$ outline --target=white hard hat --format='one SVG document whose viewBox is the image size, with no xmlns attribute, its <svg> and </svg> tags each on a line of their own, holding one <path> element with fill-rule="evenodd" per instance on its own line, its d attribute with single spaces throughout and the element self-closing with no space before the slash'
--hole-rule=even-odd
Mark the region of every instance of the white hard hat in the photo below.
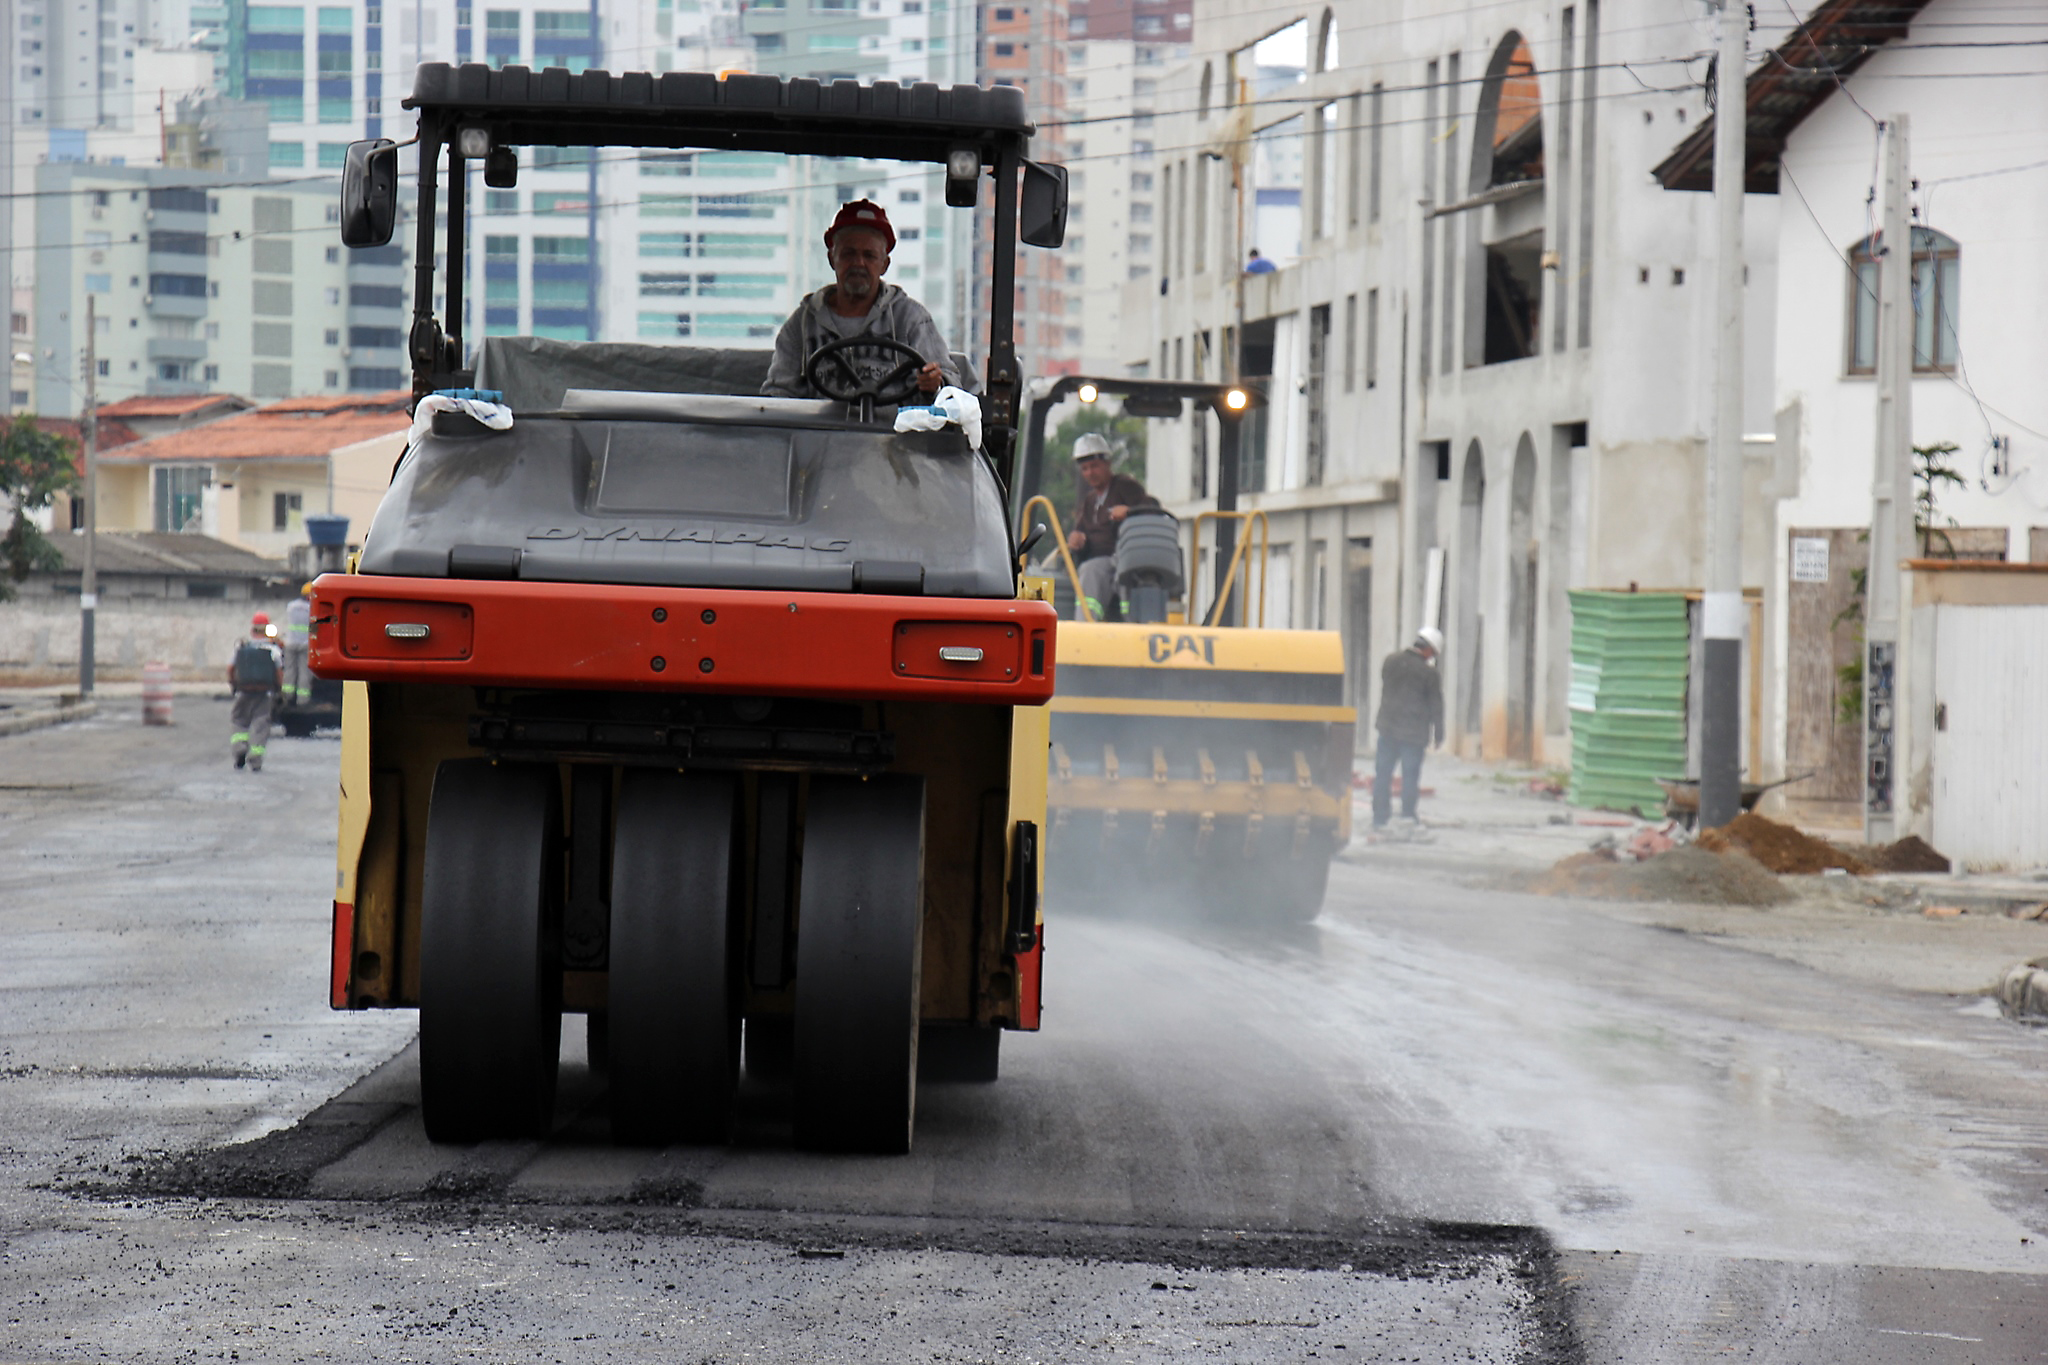
<svg viewBox="0 0 2048 1365">
<path fill-rule="evenodd" d="M 1108 459 L 1112 452 L 1112 447 L 1109 441 L 1099 433 L 1087 432 L 1078 437 L 1073 447 L 1072 458 L 1077 463 L 1092 458 Z"/>
<path fill-rule="evenodd" d="M 1424 626 L 1417 633 L 1416 642 L 1426 646 L 1434 653 L 1442 653 L 1444 637 L 1441 631 L 1434 627 Z"/>
</svg>

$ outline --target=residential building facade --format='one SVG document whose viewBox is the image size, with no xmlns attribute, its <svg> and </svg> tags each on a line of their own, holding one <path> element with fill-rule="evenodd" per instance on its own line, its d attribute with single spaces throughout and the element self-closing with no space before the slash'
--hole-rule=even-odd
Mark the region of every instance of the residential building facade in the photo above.
<svg viewBox="0 0 2048 1365">
<path fill-rule="evenodd" d="M 1158 117 L 1162 216 L 1156 277 L 1125 287 L 1126 364 L 1171 378 L 1240 377 L 1264 390 L 1271 405 L 1248 424 L 1239 472 L 1242 506 L 1266 512 L 1274 544 L 1264 603 L 1267 623 L 1341 629 L 1367 746 L 1380 660 L 1426 623 L 1442 627 L 1450 740 L 1466 754 L 1559 761 L 1569 752 L 1570 587 L 1697 588 L 1703 572 L 1704 453 L 1711 417 L 1712 202 L 1664 192 L 1647 173 L 1705 108 L 1691 60 L 1697 7 L 1674 0 L 1549 0 L 1478 11 L 1444 2 L 1408 6 L 1397 24 L 1362 0 L 1276 12 L 1196 0 L 1194 58 L 1162 84 Z M 1745 431 L 1771 430 L 1771 310 L 1777 206 L 1749 197 Z M 1205 415 L 1152 439 L 1151 489 L 1183 515 L 1214 505 L 1218 433 Z M 1762 581 L 1762 517 L 1754 513 L 1745 582 Z M 1287 234 L 1284 193 L 1292 190 L 1298 246 L 1254 234 Z M 1242 272 L 1253 245 L 1280 267 L 1268 274 Z"/>
</svg>

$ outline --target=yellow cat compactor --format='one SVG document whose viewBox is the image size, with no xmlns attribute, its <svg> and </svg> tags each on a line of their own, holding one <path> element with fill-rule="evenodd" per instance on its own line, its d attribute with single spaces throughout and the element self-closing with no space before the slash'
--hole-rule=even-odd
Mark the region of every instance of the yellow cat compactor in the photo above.
<svg viewBox="0 0 2048 1365">
<path fill-rule="evenodd" d="M 1344 655 L 1337 632 L 1264 628 L 1262 603 L 1267 530 L 1263 512 L 1236 510 L 1237 451 L 1242 417 L 1264 400 L 1252 390 L 1224 385 L 1069 376 L 1031 404 L 1013 505 L 1022 542 L 1050 550 L 1042 560 L 1063 605 L 1059 668 L 1052 708 L 1046 871 L 1050 901 L 1128 902 L 1146 896 L 1230 916 L 1305 923 L 1320 911 L 1332 858 L 1349 841 L 1355 709 L 1343 704 Z M 1190 404 L 1213 408 L 1222 426 L 1218 510 L 1197 513 L 1183 541 L 1178 521 L 1164 510 L 1132 513 L 1120 524 L 1117 596 L 1105 604 L 1087 600 L 1065 538 L 1073 513 L 1042 496 L 1047 414 L 1067 396 L 1121 395 L 1126 415 L 1175 418 Z M 1204 540 L 1214 547 L 1213 588 L 1203 595 L 1184 565 L 1201 565 Z"/>
</svg>

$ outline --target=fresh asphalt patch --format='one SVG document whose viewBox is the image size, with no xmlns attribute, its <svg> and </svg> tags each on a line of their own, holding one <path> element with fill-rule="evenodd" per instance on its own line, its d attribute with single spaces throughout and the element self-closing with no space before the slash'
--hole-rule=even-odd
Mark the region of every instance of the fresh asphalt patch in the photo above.
<svg viewBox="0 0 2048 1365">
<path fill-rule="evenodd" d="M 425 1141 L 414 1094 L 417 1044 L 301 1119 L 249 1141 L 133 1157 L 128 1167 L 77 1172 L 55 1188 L 87 1201 L 169 1201 L 262 1208 L 292 1207 L 321 1220 L 396 1222 L 439 1234 L 483 1227 L 552 1237 L 570 1233 L 765 1245 L 804 1259 L 934 1253 L 1057 1264 L 1154 1268 L 1154 1292 L 1193 1288 L 1181 1278 L 1235 1272 L 1278 1273 L 1345 1282 L 1406 1283 L 1498 1297 L 1517 1345 L 1506 1358 L 1535 1365 L 1566 1365 L 1583 1359 L 1572 1325 L 1571 1292 L 1551 1239 L 1540 1229 L 1512 1225 L 1381 1218 L 1347 1227 L 1226 1229 L 888 1209 L 889 1195 L 857 1199 L 877 1169 L 914 1158 L 816 1158 L 788 1151 L 787 1125 L 776 1121 L 786 1089 L 748 1083 L 755 1119 L 741 1124 L 739 1157 L 803 1164 L 802 1191 L 782 1205 L 723 1202 L 707 1196 L 706 1173 L 728 1158 L 725 1152 L 684 1147 L 659 1151 L 612 1148 L 607 1136 L 602 1083 L 580 1066 L 565 1067 L 556 1128 L 547 1140 L 436 1147 Z M 845 1176 L 821 1196 L 819 1174 L 837 1161 Z"/>
</svg>

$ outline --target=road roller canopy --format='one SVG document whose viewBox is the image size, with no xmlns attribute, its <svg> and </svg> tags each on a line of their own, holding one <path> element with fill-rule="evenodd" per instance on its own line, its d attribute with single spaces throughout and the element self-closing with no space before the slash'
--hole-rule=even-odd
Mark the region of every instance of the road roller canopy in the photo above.
<svg viewBox="0 0 2048 1365">
<path fill-rule="evenodd" d="M 820 80 L 734 73 L 625 73 L 430 63 L 420 66 L 405 107 L 418 113 L 415 296 L 409 343 L 415 395 L 473 384 L 463 345 L 463 260 L 469 164 L 481 163 L 486 186 L 502 190 L 517 184 L 520 149 L 534 146 L 711 149 L 936 163 L 946 168 L 946 204 L 972 209 L 984 174 L 994 181 L 988 369 L 983 405 L 999 465 L 1006 466 L 1019 386 L 1012 331 L 1016 243 L 1056 248 L 1064 237 L 1067 186 L 1065 168 L 1031 162 L 1026 155 L 1033 131 L 1020 89 Z M 351 143 L 343 173 L 342 238 L 352 248 L 387 244 L 397 224 L 398 143 L 382 138 Z M 436 259 L 443 263 L 445 312 L 434 317 Z M 445 252 L 435 251 L 434 228 L 446 222 Z M 446 213 L 438 202 L 445 173 Z"/>
</svg>

